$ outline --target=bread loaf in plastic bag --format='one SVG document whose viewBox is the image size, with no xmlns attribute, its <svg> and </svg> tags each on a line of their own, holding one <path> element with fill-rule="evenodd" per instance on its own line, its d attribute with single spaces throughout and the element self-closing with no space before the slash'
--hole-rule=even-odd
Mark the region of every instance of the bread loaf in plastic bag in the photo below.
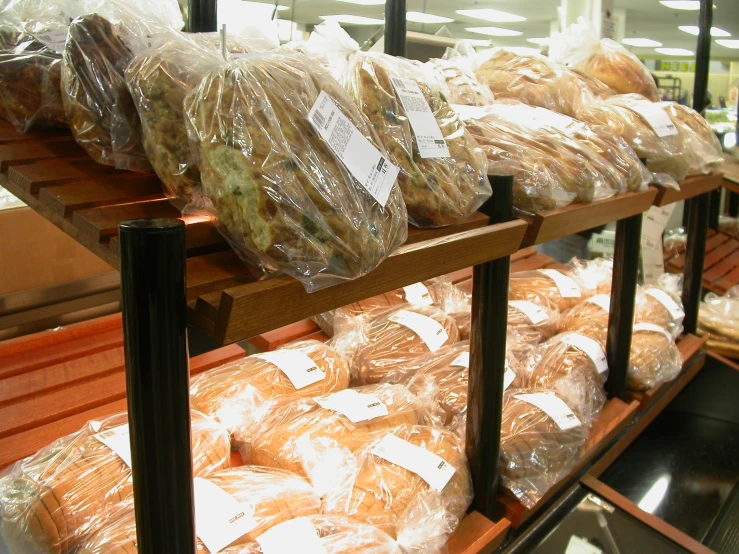
<svg viewBox="0 0 739 554">
<path fill-rule="evenodd" d="M 681 298 L 682 290 L 682 281 L 680 275 L 666 273 L 661 275 L 655 284 L 647 285 L 638 289 L 636 298 L 635 323 L 651 323 L 663 327 L 676 339 L 683 331 L 682 325 L 685 314 Z"/>
<path fill-rule="evenodd" d="M 186 101 L 188 130 L 199 163 L 204 193 L 212 207 L 220 231 L 250 266 L 268 274 L 283 272 L 300 280 L 309 292 L 361 276 L 373 269 L 407 239 L 407 216 L 400 190 L 394 182 L 385 157 L 374 131 L 340 85 L 324 70 L 301 54 L 287 51 L 254 54 L 219 66 L 208 74 Z M 386 180 L 384 203 L 359 181 L 335 151 L 344 147 L 333 143 L 348 134 L 347 144 L 361 142 L 376 153 L 383 169 L 376 173 Z M 322 138 L 314 124 L 323 127 L 323 116 L 312 108 L 331 104 L 338 111 L 345 127 L 342 137 Z"/>
<path fill-rule="evenodd" d="M 65 46 L 61 73 L 62 97 L 66 118 L 76 140 L 95 161 L 122 169 L 141 171 L 152 171 L 141 141 L 141 126 L 138 114 L 125 82 L 125 71 L 136 54 L 146 49 L 153 35 L 164 32 L 169 28 L 174 31 L 182 27 L 182 20 L 176 0 L 168 0 L 157 4 L 105 2 L 94 11 L 75 18 L 69 26 L 69 38 Z"/>
<path fill-rule="evenodd" d="M 432 59 L 427 63 L 430 68 L 441 74 L 445 81 L 450 93 L 448 99 L 451 104 L 459 104 L 477 106 L 489 105 L 495 100 L 488 86 L 479 82 L 465 56 L 459 55 L 455 49 L 447 48 L 443 59 Z"/>
<path fill-rule="evenodd" d="M 610 295 L 600 294 L 591 297 L 575 306 L 562 316 L 559 327 L 559 332 L 563 333 L 570 332 L 578 333 L 586 336 L 596 341 L 604 347 L 606 343 L 610 311 Z"/>
<path fill-rule="evenodd" d="M 639 323 L 634 326 L 632 337 L 629 367 L 627 375 L 627 387 L 632 390 L 639 391 L 645 391 L 672 380 L 681 372 L 683 362 L 680 352 L 670 333 L 660 326 L 648 323 Z"/>
<path fill-rule="evenodd" d="M 560 316 L 558 309 L 548 306 L 539 304 L 526 300 L 509 300 L 508 305 L 508 327 L 513 329 L 520 335 L 536 334 L 540 335 L 538 341 L 547 340 L 557 333 Z"/>
<path fill-rule="evenodd" d="M 587 438 L 591 422 L 580 420 L 555 391 L 537 389 L 512 389 L 504 393 L 501 435 L 499 471 L 501 482 L 524 506 L 531 509 L 546 492 L 572 469 Z M 536 404 L 546 407 L 547 412 Z"/>
<path fill-rule="evenodd" d="M 739 341 L 739 286 L 735 286 L 728 290 L 724 296 L 720 296 L 714 293 L 708 293 L 700 306 L 699 315 L 699 322 L 700 326 L 713 334 L 720 335 L 734 341 Z"/>
<path fill-rule="evenodd" d="M 129 440 L 126 414 L 118 414 L 100 422 L 90 421 L 81 431 L 58 440 L 32 456 L 16 463 L 0 477 L 0 518 L 2 526 L 2 536 L 11 554 L 61 554 L 74 552 L 89 533 L 94 530 L 91 526 L 92 517 L 116 503 L 131 499 L 133 495 Z M 205 475 L 229 467 L 230 451 L 227 431 L 213 420 L 192 410 L 192 433 L 193 469 L 195 475 Z M 121 453 L 128 453 L 129 461 L 125 461 L 119 454 L 101 440 L 115 440 Z"/>
<path fill-rule="evenodd" d="M 393 163 L 400 168 L 398 180 L 408 212 L 409 221 L 418 227 L 436 227 L 452 224 L 473 213 L 491 196 L 492 190 L 487 178 L 487 166 L 484 154 L 459 117 L 448 103 L 446 86 L 441 76 L 411 61 L 383 54 L 359 52 L 352 56 L 341 81 L 377 132 Z M 419 147 L 418 129 L 412 129 L 412 120 L 403 102 L 414 108 L 414 113 L 427 113 L 430 109 L 442 137 L 431 142 L 434 146 L 442 139 L 448 152 L 429 152 Z M 423 98 L 412 92 L 406 93 L 405 87 L 417 87 Z M 428 145 L 429 130 L 423 130 L 424 146 Z M 432 128 L 435 122 L 426 121 Z"/>
<path fill-rule="evenodd" d="M 202 478 L 196 478 L 194 491 L 196 519 L 197 549 L 198 554 L 205 554 L 211 552 L 199 537 L 212 535 L 212 531 L 207 534 L 206 528 L 211 526 L 210 517 L 217 522 L 219 511 L 228 507 L 220 505 L 208 505 L 208 500 L 217 496 L 200 496 L 200 487 L 219 488 L 223 497 L 229 496 L 242 507 L 243 516 L 249 520 L 239 528 L 246 532 L 219 551 L 226 554 L 235 554 L 254 542 L 256 538 L 274 526 L 297 517 L 320 514 L 321 501 L 309 483 L 302 478 L 284 470 L 254 466 L 243 466 L 218 472 Z M 118 505 L 107 513 L 98 515 L 100 527 L 80 548 L 79 554 L 138 554 L 136 526 L 132 501 Z M 208 481 L 204 486 L 199 481 Z"/>
<path fill-rule="evenodd" d="M 330 347 L 318 341 L 307 340 L 291 343 L 275 351 L 252 355 L 247 357 L 204 372 L 193 379 L 190 390 L 191 407 L 209 415 L 226 426 L 232 437 L 233 443 L 238 446 L 254 435 L 262 422 L 268 415 L 276 400 L 282 398 L 308 398 L 327 395 L 348 388 L 350 373 L 346 361 Z"/>
<path fill-rule="evenodd" d="M 429 426 L 401 426 L 383 433 L 357 453 L 357 466 L 349 487 L 331 491 L 326 500 L 326 510 L 330 513 L 344 514 L 352 519 L 370 524 L 396 538 L 405 552 L 432 553 L 441 551 L 447 538 L 457 527 L 472 500 L 473 490 L 464 449 L 459 439 L 449 431 Z M 414 463 L 419 456 L 434 459 L 430 474 L 421 469 L 422 477 Z"/>
<path fill-rule="evenodd" d="M 509 300 L 526 300 L 547 308 L 553 308 L 563 312 L 573 307 L 586 298 L 577 282 L 569 276 L 556 269 L 545 269 L 513 273 L 510 278 L 509 289 Z"/>
</svg>

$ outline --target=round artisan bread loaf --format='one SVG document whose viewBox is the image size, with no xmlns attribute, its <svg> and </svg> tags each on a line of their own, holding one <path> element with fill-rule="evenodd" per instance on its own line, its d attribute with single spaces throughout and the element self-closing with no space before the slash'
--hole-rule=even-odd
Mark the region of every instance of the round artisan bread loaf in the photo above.
<svg viewBox="0 0 739 554">
<path fill-rule="evenodd" d="M 299 476 L 283 470 L 253 466 L 244 466 L 215 473 L 204 479 L 240 503 L 248 512 L 247 516 L 252 520 L 253 527 L 221 552 L 241 552 L 241 547 L 250 544 L 260 535 L 274 526 L 297 517 L 320 513 L 321 501 L 309 483 Z M 125 503 L 109 513 L 100 514 L 101 524 L 98 531 L 79 549 L 78 554 L 138 554 L 134 512 L 132 503 Z M 196 552 L 206 554 L 210 550 L 198 539 Z M 198 510 L 198 492 L 200 484 L 195 480 L 196 513 Z M 217 512 L 220 506 L 212 506 L 212 511 Z"/>
<path fill-rule="evenodd" d="M 62 554 L 73 551 L 91 530 L 90 519 L 113 504 L 133 497 L 131 469 L 121 457 L 99 439 L 101 433 L 120 431 L 127 420 L 125 413 L 105 419 L 102 423 L 90 422 L 79 432 L 58 440 L 32 456 L 19 462 L 0 479 L 0 514 L 2 518 L 2 534 L 10 554 Z M 195 475 L 207 474 L 229 467 L 230 450 L 227 432 L 212 419 L 192 411 L 192 435 L 193 469 Z M 123 448 L 128 447 L 128 436 L 126 431 L 122 437 Z"/>
<path fill-rule="evenodd" d="M 264 422 L 263 429 L 259 436 L 254 439 L 251 451 L 244 453 L 245 461 L 251 464 L 285 469 L 300 475 L 310 474 L 311 480 L 320 479 L 310 471 L 315 466 L 317 471 L 322 473 L 320 456 L 317 460 L 319 448 L 327 451 L 347 449 L 353 452 L 365 444 L 377 433 L 402 424 L 415 425 L 419 420 L 422 404 L 404 385 L 378 384 L 347 390 L 314 400 L 304 399 L 282 405 Z"/>
<path fill-rule="evenodd" d="M 572 308 L 560 319 L 559 332 L 564 333 L 572 332 L 584 335 L 598 342 L 604 348 L 606 343 L 610 311 L 610 296 L 604 294 L 594 296 Z"/>
<path fill-rule="evenodd" d="M 548 309 L 554 309 L 564 312 L 573 307 L 584 299 L 583 294 L 578 285 L 572 278 L 555 269 L 540 270 L 515 273 L 511 275 L 509 287 L 509 300 L 526 300 Z"/>
<path fill-rule="evenodd" d="M 352 371 L 356 381 L 361 384 L 378 383 L 399 364 L 423 354 L 436 351 L 442 346 L 456 343 L 459 339 L 459 332 L 453 318 L 440 309 L 432 306 L 384 310 L 379 313 L 361 329 L 360 344 L 352 359 Z"/>
<path fill-rule="evenodd" d="M 679 374 L 682 368 L 682 358 L 680 352 L 670 334 L 661 327 L 647 323 L 639 323 L 634 326 L 631 345 L 630 364 L 627 376 L 627 387 L 632 390 L 644 391 L 672 380 Z"/>
<path fill-rule="evenodd" d="M 603 388 L 608 370 L 605 353 L 600 345 L 592 339 L 576 333 L 564 333 L 554 337 L 537 347 L 532 360 L 530 370 L 524 374 L 523 384 L 524 388 L 537 388 L 555 391 L 577 415 L 583 421 L 593 420 L 600 412 L 606 400 Z"/>
<path fill-rule="evenodd" d="M 226 426 L 237 444 L 242 443 L 253 434 L 266 415 L 271 400 L 284 397 L 297 398 L 308 398 L 325 395 L 348 388 L 350 378 L 349 368 L 343 357 L 327 345 L 315 340 L 308 340 L 289 344 L 275 351 L 252 355 L 205 372 L 193 380 L 190 391 L 192 407 L 214 417 Z M 324 377 L 310 384 L 322 372 Z M 295 384 L 289 375 L 296 378 Z"/>
<path fill-rule="evenodd" d="M 348 499 L 338 494 L 341 501 L 334 503 L 330 497 L 325 504 L 328 510 L 338 509 L 352 519 L 364 522 L 377 527 L 398 540 L 404 547 L 413 546 L 405 543 L 405 537 L 412 536 L 419 538 L 424 535 L 421 530 L 427 531 L 428 535 L 420 540 L 430 540 L 433 535 L 449 533 L 461 521 L 472 499 L 473 490 L 464 449 L 460 440 L 452 433 L 443 429 L 427 426 L 405 426 L 389 430 L 358 453 L 359 466 Z M 454 471 L 449 480 L 439 489 L 432 486 L 415 472 L 390 461 L 386 458 L 400 455 L 395 444 L 405 440 L 405 448 L 417 447 L 431 453 L 440 458 L 439 464 L 450 466 Z M 448 529 L 439 528 L 439 520 L 452 522 Z M 423 505 L 425 512 L 412 516 Z M 404 458 L 404 466 L 410 460 Z"/>
<path fill-rule="evenodd" d="M 587 437 L 589 422 L 581 422 L 574 413 L 566 409 L 566 403 L 556 392 L 540 389 L 509 390 L 504 395 L 502 420 L 499 469 L 502 483 L 527 507 L 533 506 L 574 464 Z M 531 402 L 536 402 L 542 406 L 551 405 L 560 412 L 548 412 Z M 559 421 L 549 413 L 558 415 Z"/>
<path fill-rule="evenodd" d="M 675 290 L 667 290 L 654 286 L 649 286 L 638 290 L 636 298 L 635 323 L 650 323 L 665 328 L 675 339 L 682 331 L 682 324 L 685 315 L 679 293 Z"/>
<path fill-rule="evenodd" d="M 518 334 L 526 336 L 530 333 L 538 333 L 540 336 L 540 340 L 546 340 L 556 334 L 560 317 L 559 312 L 555 309 L 546 306 L 542 306 L 526 300 L 515 300 L 509 301 L 508 312 L 508 327 L 514 329 Z"/>
</svg>

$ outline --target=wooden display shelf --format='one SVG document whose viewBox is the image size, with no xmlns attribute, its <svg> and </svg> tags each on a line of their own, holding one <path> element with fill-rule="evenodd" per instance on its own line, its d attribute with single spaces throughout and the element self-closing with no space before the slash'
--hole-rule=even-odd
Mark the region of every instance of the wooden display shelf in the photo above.
<svg viewBox="0 0 739 554">
<path fill-rule="evenodd" d="M 619 194 L 607 199 L 585 204 L 573 204 L 563 208 L 545 211 L 532 216 L 525 216 L 524 219 L 530 223 L 523 241 L 523 246 L 530 246 L 547 242 L 584 231 L 615 221 L 639 214 L 648 210 L 653 204 L 658 192 L 656 188 L 650 187 L 644 191 Z"/>
<path fill-rule="evenodd" d="M 474 510 L 464 518 L 457 529 L 448 540 L 446 546 L 449 554 L 490 554 L 500 547 L 510 527 L 510 521 L 502 519 L 496 523 L 488 519 L 478 512 Z"/>
<path fill-rule="evenodd" d="M 721 173 L 712 175 L 691 177 L 679 183 L 678 188 L 666 186 L 659 186 L 655 187 L 658 191 L 657 196 L 654 202 L 654 206 L 662 206 L 671 204 L 680 201 L 692 198 L 722 187 L 723 177 Z"/>
<path fill-rule="evenodd" d="M 722 295 L 732 287 L 739 284 L 739 241 L 724 233 L 714 231 L 709 229 L 707 233 L 706 252 L 704 261 L 703 282 L 703 287 L 712 292 Z M 685 246 L 681 245 L 676 252 L 665 253 L 665 270 L 675 273 L 682 274 L 685 266 Z"/>
<path fill-rule="evenodd" d="M 732 155 L 728 154 L 724 154 L 723 178 L 724 182 L 721 184 L 723 186 L 732 192 L 739 193 L 739 162 Z"/>
</svg>

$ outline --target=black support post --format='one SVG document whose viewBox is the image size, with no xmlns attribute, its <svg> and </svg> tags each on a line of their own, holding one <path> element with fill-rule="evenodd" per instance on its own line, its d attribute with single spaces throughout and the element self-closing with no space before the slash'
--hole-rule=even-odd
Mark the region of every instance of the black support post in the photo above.
<svg viewBox="0 0 739 554">
<path fill-rule="evenodd" d="M 686 209 L 689 210 L 688 215 L 686 254 L 683 283 L 683 300 L 685 315 L 683 325 L 685 333 L 695 333 L 697 328 L 699 304 L 701 299 L 703 270 L 705 256 L 710 193 L 706 193 L 686 202 Z"/>
<path fill-rule="evenodd" d="M 217 29 L 217 0 L 188 0 L 188 13 L 187 30 L 194 33 L 199 32 L 215 32 Z"/>
<path fill-rule="evenodd" d="M 606 350 L 609 369 L 609 373 L 605 388 L 610 398 L 623 398 L 626 389 L 627 375 L 629 365 L 636 291 L 640 257 L 640 247 L 642 223 L 642 214 L 618 220 L 615 241 L 611 298 Z"/>
<path fill-rule="evenodd" d="M 505 364 L 510 256 L 475 266 L 473 276 L 472 318 L 466 445 L 475 491 L 474 508 L 490 519 L 498 519 L 496 504 L 498 481 L 497 469 L 499 456 Z M 510 221 L 512 217 L 512 176 L 491 176 L 494 203 L 487 205 L 491 224 Z"/>
<path fill-rule="evenodd" d="M 739 214 L 739 194 L 727 190 L 729 197 L 729 216 L 736 218 Z"/>
<path fill-rule="evenodd" d="M 700 0 L 699 25 L 699 32 L 697 41 L 696 60 L 696 64 L 693 99 L 693 109 L 702 113 L 706 106 L 706 97 L 710 58 L 711 37 L 710 33 L 712 25 L 712 12 L 713 0 Z"/>
<path fill-rule="evenodd" d="M 196 554 L 196 544 L 194 520 L 189 401 L 189 381 L 186 316 L 185 261 L 185 242 L 184 223 L 175 219 L 127 221 L 119 225 L 121 260 L 121 277 L 126 376 L 138 554 L 156 554 L 167 552 L 181 554 Z"/>
<path fill-rule="evenodd" d="M 406 0 L 386 0 L 385 7 L 385 36 L 384 49 L 385 53 L 395 56 L 406 56 Z"/>
<path fill-rule="evenodd" d="M 708 226 L 715 231 L 719 230 L 721 195 L 721 188 L 717 188 L 709 193 L 710 197 L 709 217 L 708 222 Z"/>
</svg>

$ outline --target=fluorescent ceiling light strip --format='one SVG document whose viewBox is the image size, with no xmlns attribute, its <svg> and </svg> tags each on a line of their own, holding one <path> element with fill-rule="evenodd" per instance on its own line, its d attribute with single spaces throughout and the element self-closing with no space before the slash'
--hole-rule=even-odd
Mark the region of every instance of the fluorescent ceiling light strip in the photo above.
<svg viewBox="0 0 739 554">
<path fill-rule="evenodd" d="M 526 20 L 526 18 L 521 16 L 493 9 L 466 9 L 464 10 L 456 10 L 457 14 L 482 20 L 499 23 L 510 22 L 521 22 Z"/>
<path fill-rule="evenodd" d="M 384 20 L 366 17 L 347 14 L 338 14 L 336 15 L 323 15 L 318 17 L 324 20 L 331 20 L 350 25 L 379 25 L 384 24 Z"/>
<path fill-rule="evenodd" d="M 269 8 L 270 10 L 274 10 L 275 6 L 272 4 L 260 2 L 244 1 L 240 1 L 239 4 L 245 7 L 253 7 L 259 9 Z M 291 7 L 283 5 L 277 5 L 277 11 L 282 11 L 289 10 Z"/>
<path fill-rule="evenodd" d="M 454 21 L 454 19 L 448 18 L 426 13 L 418 12 L 411 11 L 406 13 L 406 17 L 407 21 L 419 23 L 437 24 L 448 23 Z"/>
<path fill-rule="evenodd" d="M 676 48 L 655 48 L 656 52 L 666 55 L 677 56 L 693 56 L 694 52 L 686 49 Z"/>
<path fill-rule="evenodd" d="M 373 5 L 384 5 L 386 0 L 338 0 L 336 1 L 347 3 L 359 5 L 366 5 L 364 6 Z"/>
<path fill-rule="evenodd" d="M 717 39 L 715 42 L 719 45 L 720 45 L 727 48 L 735 49 L 739 49 L 739 40 L 735 40 Z"/>
<path fill-rule="evenodd" d="M 730 37 L 731 33 L 719 28 L 715 27 L 711 27 L 711 36 L 716 37 Z M 679 26 L 678 29 L 691 35 L 698 36 L 699 32 L 699 26 Z"/>
<path fill-rule="evenodd" d="M 696 11 L 700 9 L 700 0 L 660 0 L 660 4 L 666 7 L 671 9 Z M 712 9 L 716 9 L 715 4 Z"/>
<path fill-rule="evenodd" d="M 473 33 L 486 35 L 493 36 L 518 36 L 522 34 L 522 32 L 503 28 L 495 27 L 469 27 L 464 30 Z"/>
</svg>

